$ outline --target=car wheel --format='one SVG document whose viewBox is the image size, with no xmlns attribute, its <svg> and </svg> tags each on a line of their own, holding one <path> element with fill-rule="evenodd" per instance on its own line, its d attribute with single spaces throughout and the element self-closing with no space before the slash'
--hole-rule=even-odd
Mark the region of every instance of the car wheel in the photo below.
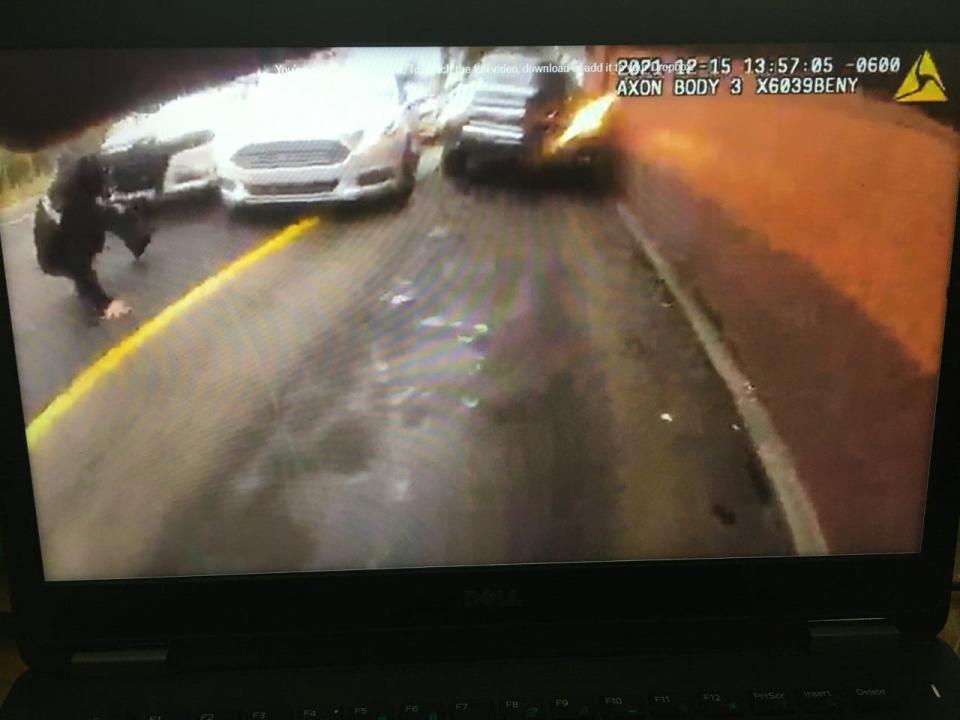
<svg viewBox="0 0 960 720">
<path fill-rule="evenodd" d="M 414 182 L 404 179 L 398 187 L 394 200 L 391 204 L 398 208 L 405 206 L 409 201 L 414 189 Z"/>
<path fill-rule="evenodd" d="M 604 148 L 597 155 L 589 166 L 590 182 L 596 192 L 603 194 L 617 194 L 621 188 L 621 173 L 622 169 L 618 157 L 614 151 L 608 148 Z"/>
<path fill-rule="evenodd" d="M 460 147 L 445 147 L 442 153 L 441 160 L 441 168 L 444 175 L 454 178 L 463 177 L 466 173 L 468 162 L 468 156 L 466 151 Z"/>
<path fill-rule="evenodd" d="M 408 145 L 402 163 L 400 188 L 402 193 L 408 196 L 412 193 L 416 183 L 416 173 L 419 163 L 419 154 L 414 151 L 412 147 Z"/>
<path fill-rule="evenodd" d="M 399 168 L 400 172 L 399 179 L 395 193 L 389 202 L 391 206 L 399 208 L 405 206 L 409 200 L 415 187 L 416 181 L 416 169 L 419 159 L 417 155 L 409 151 L 405 155 Z"/>
</svg>

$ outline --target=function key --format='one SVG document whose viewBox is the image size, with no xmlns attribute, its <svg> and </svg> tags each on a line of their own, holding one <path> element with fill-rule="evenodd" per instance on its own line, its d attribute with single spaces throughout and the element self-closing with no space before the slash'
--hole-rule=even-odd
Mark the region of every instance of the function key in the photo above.
<svg viewBox="0 0 960 720">
<path fill-rule="evenodd" d="M 437 703 L 427 703 L 411 702 L 400 705 L 399 720 L 443 720 L 443 709 L 441 704 Z"/>
<path fill-rule="evenodd" d="M 638 720 L 644 716 L 642 699 L 636 696 L 622 695 L 604 695 L 599 698 L 599 708 L 601 720 Z"/>
<path fill-rule="evenodd" d="M 484 701 L 458 700 L 453 703 L 451 707 L 451 720 L 493 720 L 493 709 L 491 703 Z"/>
<path fill-rule="evenodd" d="M 292 711 L 288 709 L 274 708 L 255 708 L 243 713 L 243 720 L 290 720 L 294 717 Z"/>
<path fill-rule="evenodd" d="M 124 716 L 123 713 L 119 713 L 104 711 L 89 711 L 87 712 L 82 712 L 77 715 L 77 720 L 122 720 Z"/>
<path fill-rule="evenodd" d="M 351 714 L 352 720 L 393 720 L 393 708 L 387 705 L 359 705 L 351 707 Z"/>
<path fill-rule="evenodd" d="M 501 705 L 502 715 L 503 720 L 545 720 L 546 716 L 546 710 L 544 704 L 539 700 L 504 699 Z"/>
<path fill-rule="evenodd" d="M 817 688 L 804 689 L 799 692 L 799 703 L 803 712 L 811 714 L 828 714 L 838 712 L 842 709 L 837 695 L 829 689 Z"/>
<path fill-rule="evenodd" d="M 882 686 L 866 686 L 862 687 L 856 687 L 853 692 L 855 704 L 858 710 L 868 712 L 893 710 L 897 708 L 898 704 L 892 692 L 889 688 Z"/>
<path fill-rule="evenodd" d="M 737 699 L 727 693 L 711 692 L 702 692 L 697 695 L 700 708 L 704 715 L 711 717 L 729 717 L 740 716 L 745 712 L 742 703 Z"/>
<path fill-rule="evenodd" d="M 344 715 L 342 707 L 330 705 L 316 705 L 300 708 L 296 714 L 296 720 L 344 720 Z"/>
<path fill-rule="evenodd" d="M 180 714 L 176 714 L 168 712 L 158 711 L 153 712 L 148 712 L 133 716 L 140 720 L 178 720 L 183 716 Z"/>
<path fill-rule="evenodd" d="M 761 715 L 781 715 L 793 713 L 794 709 L 792 700 L 786 691 L 778 690 L 758 690 L 751 693 L 754 713 Z"/>
<path fill-rule="evenodd" d="M 592 701 L 588 699 L 564 696 L 552 698 L 549 703 L 549 712 L 552 720 L 593 720 L 594 714 L 594 705 Z"/>
<path fill-rule="evenodd" d="M 696 704 L 695 699 L 692 695 L 672 693 L 651 694 L 648 698 L 648 703 L 652 716 L 657 717 L 693 717 L 696 712 Z"/>
<path fill-rule="evenodd" d="M 208 710 L 185 715 L 188 720 L 237 720 L 239 716 L 238 711 L 226 710 Z"/>
</svg>

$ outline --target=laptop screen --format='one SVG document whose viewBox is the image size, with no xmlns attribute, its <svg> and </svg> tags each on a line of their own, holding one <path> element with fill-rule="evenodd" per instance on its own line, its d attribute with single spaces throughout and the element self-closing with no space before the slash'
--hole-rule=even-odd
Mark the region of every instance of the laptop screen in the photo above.
<svg viewBox="0 0 960 720">
<path fill-rule="evenodd" d="M 0 149 L 0 232 L 45 578 L 69 580 L 402 568 L 919 552 L 960 166 L 958 54 L 953 46 L 875 45 L 351 48 L 262 52 L 257 63 L 223 63 L 223 52 L 196 53 L 142 92 L 114 88 L 121 101 L 70 136 L 43 147 Z M 136 60 L 136 51 L 74 51 L 70 61 L 85 67 Z"/>
</svg>

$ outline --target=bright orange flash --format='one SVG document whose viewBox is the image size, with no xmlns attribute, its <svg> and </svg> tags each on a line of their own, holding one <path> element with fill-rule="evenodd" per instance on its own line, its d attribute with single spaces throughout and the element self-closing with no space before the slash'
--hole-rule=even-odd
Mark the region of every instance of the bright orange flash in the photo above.
<svg viewBox="0 0 960 720">
<path fill-rule="evenodd" d="M 552 144 L 551 150 L 556 151 L 574 139 L 595 131 L 601 127 L 606 114 L 616 98 L 615 93 L 609 93 L 587 103 L 575 113 L 570 123 L 564 131 Z"/>
</svg>

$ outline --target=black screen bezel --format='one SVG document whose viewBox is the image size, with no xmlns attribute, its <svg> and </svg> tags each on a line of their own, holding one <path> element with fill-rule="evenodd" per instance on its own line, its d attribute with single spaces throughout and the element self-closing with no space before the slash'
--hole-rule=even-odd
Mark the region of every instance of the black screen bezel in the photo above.
<svg viewBox="0 0 960 720">
<path fill-rule="evenodd" d="M 4 277 L 0 321 L 0 383 L 7 401 L 2 445 L 6 475 L 1 490 L 4 539 L 24 657 L 42 667 L 78 647 L 167 642 L 176 637 L 295 632 L 532 621 L 570 622 L 596 616 L 617 622 L 656 622 L 673 619 L 893 617 L 905 627 L 930 636 L 941 626 L 947 609 L 958 510 L 957 459 L 960 299 L 956 290 L 957 254 L 955 242 L 922 549 L 915 555 L 713 560 L 467 568 L 66 583 L 44 583 Z M 613 2 L 600 9 L 583 2 L 516 2 L 493 0 L 467 5 L 431 0 L 414 4 L 365 0 L 341 4 L 228 2 L 175 3 L 155 1 L 135 4 L 109 3 L 110 11 L 92 12 L 88 3 L 12 3 L 3 8 L 11 26 L 25 29 L 0 41 L 1 47 L 267 46 L 413 44 L 511 45 L 516 44 L 637 44 L 825 42 L 956 42 L 958 10 L 946 3 L 920 2 L 683 2 L 671 3 Z M 474 608 L 464 604 L 464 591 L 479 588 L 515 590 L 522 606 Z"/>
</svg>

